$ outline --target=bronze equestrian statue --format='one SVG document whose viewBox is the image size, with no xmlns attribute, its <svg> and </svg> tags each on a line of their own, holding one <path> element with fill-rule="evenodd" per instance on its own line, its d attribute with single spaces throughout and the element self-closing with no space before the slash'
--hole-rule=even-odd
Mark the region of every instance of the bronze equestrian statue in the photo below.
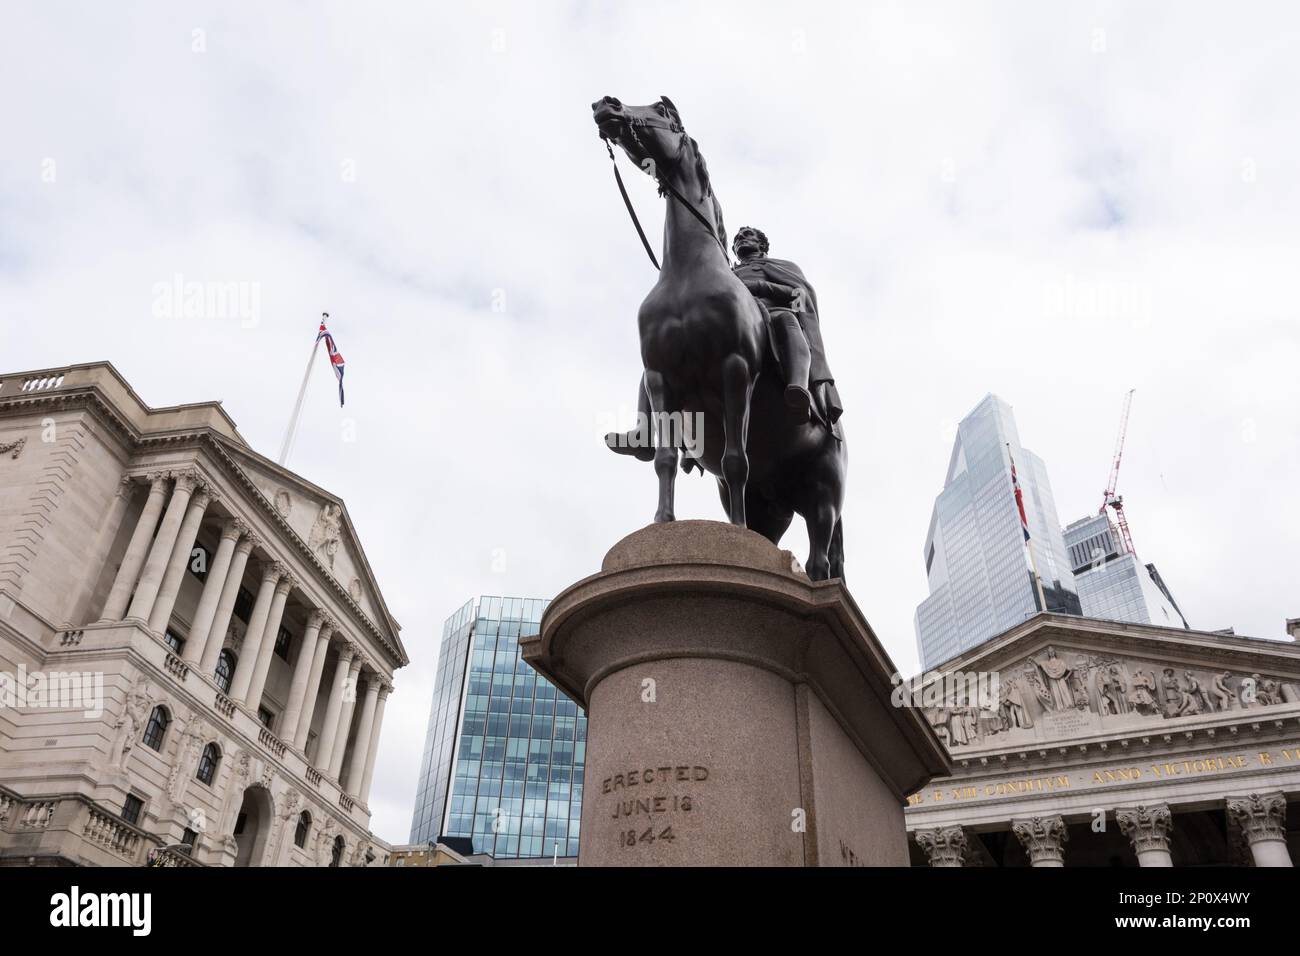
<svg viewBox="0 0 1300 956">
<path fill-rule="evenodd" d="M 667 97 L 647 106 L 629 106 L 608 95 L 591 106 L 601 138 L 617 144 L 637 166 L 657 180 L 666 205 L 661 272 L 637 313 L 644 372 L 638 402 L 642 422 L 654 422 L 653 461 L 660 485 L 655 522 L 674 521 L 674 482 L 683 444 L 692 452 L 683 467 L 698 466 L 716 476 L 723 505 L 732 523 L 748 527 L 778 544 L 796 512 L 804 518 L 811 547 L 805 570 L 812 579 L 843 578 L 842 510 L 848 462 L 838 396 L 824 358 L 812 289 L 794 264 L 765 258 L 766 242 L 756 230 L 742 230 L 735 249 L 742 262 L 733 273 L 727 258 L 722 212 L 697 142 L 685 132 L 678 110 Z M 613 449 L 649 458 L 646 436 L 610 434 L 605 441 Z M 667 426 L 673 420 L 702 422 L 700 433 L 686 436 Z"/>
</svg>

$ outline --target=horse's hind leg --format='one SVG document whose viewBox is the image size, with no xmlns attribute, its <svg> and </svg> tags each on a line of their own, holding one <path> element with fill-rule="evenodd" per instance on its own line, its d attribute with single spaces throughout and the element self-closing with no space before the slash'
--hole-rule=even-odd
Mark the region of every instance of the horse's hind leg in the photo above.
<svg viewBox="0 0 1300 956">
<path fill-rule="evenodd" d="M 836 521 L 828 554 L 829 562 L 829 577 L 844 580 L 843 518 L 841 514 Z"/>
<path fill-rule="evenodd" d="M 810 549 L 806 570 L 811 580 L 825 580 L 833 576 L 831 569 L 831 554 L 839 519 L 838 510 L 833 503 L 824 499 L 818 501 L 813 511 L 806 518 Z"/>
<path fill-rule="evenodd" d="M 673 433 L 671 413 L 675 410 L 672 404 L 672 397 L 661 373 L 647 369 L 644 373 L 643 380 L 653 415 L 653 424 L 655 439 L 654 465 L 659 481 L 659 500 L 654 522 L 661 523 L 675 520 L 674 507 L 675 480 L 678 463 L 678 436 Z"/>
<path fill-rule="evenodd" d="M 749 470 L 747 443 L 751 400 L 754 383 L 749 367 L 739 354 L 731 354 L 722 362 L 725 444 L 722 465 L 722 473 L 727 485 L 728 499 L 727 507 L 730 523 L 747 526 L 745 496 Z"/>
</svg>

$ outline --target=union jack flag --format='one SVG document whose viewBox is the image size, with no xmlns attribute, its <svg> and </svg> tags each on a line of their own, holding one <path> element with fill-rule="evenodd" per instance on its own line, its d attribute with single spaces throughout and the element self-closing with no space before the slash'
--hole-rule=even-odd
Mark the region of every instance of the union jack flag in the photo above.
<svg viewBox="0 0 1300 956">
<path fill-rule="evenodd" d="M 322 317 L 319 328 L 317 341 L 324 339 L 329 359 L 337 379 L 339 392 L 340 407 L 344 407 L 344 390 L 343 383 L 345 364 L 344 358 L 338 350 L 332 336 L 327 329 L 325 322 L 327 315 Z"/>
<path fill-rule="evenodd" d="M 1027 543 L 1031 538 L 1024 504 L 1022 490 L 1018 480 L 1016 468 L 1013 457 L 1011 463 L 1011 477 L 1014 495 L 1018 511 L 1024 539 Z"/>
</svg>

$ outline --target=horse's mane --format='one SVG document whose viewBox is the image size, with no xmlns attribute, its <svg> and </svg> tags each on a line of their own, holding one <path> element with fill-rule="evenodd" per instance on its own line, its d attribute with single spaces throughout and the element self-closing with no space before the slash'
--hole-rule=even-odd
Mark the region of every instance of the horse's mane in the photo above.
<svg viewBox="0 0 1300 956">
<path fill-rule="evenodd" d="M 701 185 L 701 200 L 711 199 L 717 234 L 725 248 L 727 243 L 727 235 L 720 203 L 712 186 L 711 179 L 706 162 L 696 140 L 688 135 L 686 136 L 695 155 L 696 173 Z"/>
</svg>

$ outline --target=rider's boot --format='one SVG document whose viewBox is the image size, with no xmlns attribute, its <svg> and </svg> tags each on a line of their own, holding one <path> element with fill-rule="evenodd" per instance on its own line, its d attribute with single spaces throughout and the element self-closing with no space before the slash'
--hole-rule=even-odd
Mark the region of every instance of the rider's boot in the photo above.
<svg viewBox="0 0 1300 956">
<path fill-rule="evenodd" d="M 801 423 L 811 421 L 815 414 L 813 399 L 808 387 L 811 361 L 811 355 L 806 338 L 796 316 L 790 311 L 781 310 L 773 313 L 776 346 L 781 367 L 785 371 L 787 384 L 784 393 L 785 404 L 795 419 Z"/>
<path fill-rule="evenodd" d="M 655 450 L 652 443 L 645 441 L 637 428 L 626 432 L 614 432 L 606 433 L 604 439 L 607 446 L 617 454 L 633 456 L 640 461 L 649 462 L 654 460 Z"/>
</svg>

